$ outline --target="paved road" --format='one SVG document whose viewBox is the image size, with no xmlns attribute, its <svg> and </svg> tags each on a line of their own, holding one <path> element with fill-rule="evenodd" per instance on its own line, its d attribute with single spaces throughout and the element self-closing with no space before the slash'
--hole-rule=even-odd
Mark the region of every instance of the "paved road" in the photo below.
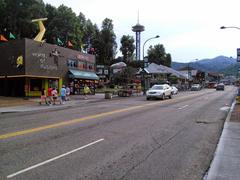
<svg viewBox="0 0 240 180">
<path fill-rule="evenodd" d="M 76 105 L 69 109 L 46 112 L 7 114 L 0 115 L 0 179 L 21 179 L 25 180 L 32 179 L 110 179 L 143 179 L 169 179 L 201 179 L 204 175 L 209 166 L 215 150 L 228 109 L 232 102 L 236 89 L 228 86 L 225 91 L 205 90 L 194 92 L 182 93 L 168 100 L 162 101 L 146 101 L 144 97 L 125 98 L 107 101 L 90 103 L 83 106 Z"/>
</svg>

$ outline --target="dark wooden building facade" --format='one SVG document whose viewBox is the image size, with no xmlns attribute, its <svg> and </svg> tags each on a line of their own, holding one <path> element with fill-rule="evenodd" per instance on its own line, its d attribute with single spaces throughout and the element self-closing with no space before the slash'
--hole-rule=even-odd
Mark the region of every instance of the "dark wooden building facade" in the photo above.
<svg viewBox="0 0 240 180">
<path fill-rule="evenodd" d="M 33 96 L 40 96 L 41 90 L 46 89 L 51 86 L 57 88 L 59 91 L 63 84 L 70 86 L 71 92 L 73 94 L 81 94 L 84 84 L 88 84 L 94 91 L 95 85 L 99 79 L 95 72 L 96 69 L 95 56 L 90 54 L 85 54 L 78 51 L 46 43 L 40 43 L 30 39 L 25 39 L 19 40 L 15 40 L 3 43 L 0 44 L 0 96 L 18 96 L 22 97 Z"/>
</svg>

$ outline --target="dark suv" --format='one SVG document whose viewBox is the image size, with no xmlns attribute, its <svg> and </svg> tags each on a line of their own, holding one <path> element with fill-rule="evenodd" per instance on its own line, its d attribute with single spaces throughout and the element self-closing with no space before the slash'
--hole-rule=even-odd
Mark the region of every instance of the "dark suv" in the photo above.
<svg viewBox="0 0 240 180">
<path fill-rule="evenodd" d="M 223 90 L 224 92 L 224 84 L 222 83 L 218 84 L 217 83 L 216 90 Z"/>
</svg>

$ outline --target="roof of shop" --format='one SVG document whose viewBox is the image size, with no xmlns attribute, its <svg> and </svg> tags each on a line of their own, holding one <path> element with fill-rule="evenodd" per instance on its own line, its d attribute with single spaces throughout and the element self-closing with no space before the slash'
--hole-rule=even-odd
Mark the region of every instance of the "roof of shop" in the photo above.
<svg viewBox="0 0 240 180">
<path fill-rule="evenodd" d="M 146 72 L 148 72 L 154 74 L 172 74 L 180 78 L 186 79 L 188 78 L 185 74 L 175 70 L 166 66 L 160 65 L 153 63 L 152 63 L 146 68 L 144 68 Z"/>
</svg>

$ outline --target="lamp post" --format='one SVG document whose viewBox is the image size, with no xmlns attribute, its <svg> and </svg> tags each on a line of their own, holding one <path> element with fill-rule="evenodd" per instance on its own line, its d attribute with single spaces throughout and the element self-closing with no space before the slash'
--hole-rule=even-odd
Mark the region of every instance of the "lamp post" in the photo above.
<svg viewBox="0 0 240 180">
<path fill-rule="evenodd" d="M 240 30 L 240 27 L 234 26 L 230 26 L 224 27 L 226 26 L 221 26 L 220 29 L 224 29 L 231 28 L 235 29 Z M 239 57 L 240 59 L 239 54 L 239 47 L 237 50 L 237 65 L 239 61 L 240 63 Z M 239 76 L 239 70 L 237 70 L 237 79 Z"/>
<path fill-rule="evenodd" d="M 158 38 L 161 36 L 157 35 L 154 37 L 152 37 L 146 40 L 143 45 L 143 62 L 144 60 L 143 65 L 143 70 L 146 66 L 147 68 L 148 60 L 149 59 L 144 59 L 144 49 L 145 45 L 148 41 L 152 39 Z M 145 76 L 145 72 L 143 75 L 144 88 L 144 92 L 142 93 L 146 94 L 146 85 L 147 87 L 149 83 L 148 82 Z"/>
<path fill-rule="evenodd" d="M 144 49 L 145 45 L 148 41 L 152 39 L 159 38 L 161 36 L 157 35 L 154 37 L 152 37 L 146 40 L 143 45 L 143 61 L 144 59 Z"/>
<path fill-rule="evenodd" d="M 223 29 L 232 28 L 240 30 L 240 27 L 232 26 L 224 27 L 226 26 L 221 26 L 220 29 Z"/>
</svg>

